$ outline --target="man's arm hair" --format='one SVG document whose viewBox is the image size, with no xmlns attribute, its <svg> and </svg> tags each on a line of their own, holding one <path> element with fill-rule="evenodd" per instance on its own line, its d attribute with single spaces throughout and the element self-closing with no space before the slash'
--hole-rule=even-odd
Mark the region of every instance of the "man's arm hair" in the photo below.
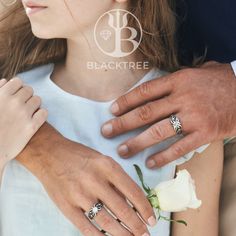
<svg viewBox="0 0 236 236">
<path fill-rule="evenodd" d="M 59 144 L 59 142 L 63 142 L 63 140 L 68 140 L 62 136 L 58 131 L 49 124 L 45 123 L 32 138 L 22 152 L 18 155 L 16 159 L 30 171 L 36 176 L 42 176 L 45 169 L 45 167 L 49 167 L 55 160 L 56 157 L 53 154 L 53 152 Z"/>
</svg>

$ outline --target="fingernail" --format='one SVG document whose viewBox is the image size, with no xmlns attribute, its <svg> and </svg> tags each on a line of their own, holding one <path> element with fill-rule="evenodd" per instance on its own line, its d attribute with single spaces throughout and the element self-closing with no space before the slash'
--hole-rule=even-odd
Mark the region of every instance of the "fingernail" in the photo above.
<svg viewBox="0 0 236 236">
<path fill-rule="evenodd" d="M 119 107 L 117 103 L 115 103 L 117 102 L 113 103 L 110 109 L 113 114 L 119 112 Z"/>
<path fill-rule="evenodd" d="M 151 216 L 148 220 L 148 224 L 152 227 L 156 225 L 157 221 L 156 221 L 155 217 Z"/>
<path fill-rule="evenodd" d="M 147 162 L 147 166 L 148 168 L 152 168 L 155 167 L 156 163 L 154 160 L 148 160 Z"/>
<path fill-rule="evenodd" d="M 112 124 L 108 123 L 110 124 L 105 124 L 102 128 L 102 133 L 107 136 L 112 134 L 113 130 L 113 128 Z"/>
<path fill-rule="evenodd" d="M 146 233 L 145 233 L 141 236 L 150 236 L 150 234 Z"/>
<path fill-rule="evenodd" d="M 118 151 L 119 155 L 123 156 L 128 154 L 129 151 L 128 146 L 123 144 L 124 145 L 121 145 L 118 149 Z"/>
</svg>

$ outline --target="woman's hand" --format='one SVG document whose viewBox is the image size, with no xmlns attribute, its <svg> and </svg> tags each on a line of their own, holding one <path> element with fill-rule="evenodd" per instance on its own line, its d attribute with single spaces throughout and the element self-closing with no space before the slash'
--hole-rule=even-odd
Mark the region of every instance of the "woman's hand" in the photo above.
<svg viewBox="0 0 236 236">
<path fill-rule="evenodd" d="M 29 158 L 17 158 L 40 179 L 50 197 L 64 214 L 74 225 L 78 227 L 82 234 L 86 236 L 93 236 L 104 235 L 96 228 L 95 228 L 85 215 L 95 203 L 101 201 L 106 207 L 112 211 L 114 215 L 130 229 L 130 232 L 109 214 L 105 208 L 100 211 L 95 218 L 96 222 L 102 229 L 115 236 L 122 236 L 135 235 L 140 236 L 149 234 L 146 226 L 129 204 L 126 202 L 125 198 L 129 200 L 135 207 L 145 222 L 151 225 L 155 224 L 154 214 L 151 206 L 143 192 L 138 186 L 112 158 L 106 157 L 91 149 L 77 143 L 67 140 L 62 136 L 51 134 L 55 131 L 48 126 L 46 131 L 44 126 L 38 133 L 47 133 L 48 135 L 41 144 L 40 149 L 37 146 L 38 139 L 33 138 L 28 148 L 32 162 L 28 161 Z M 44 153 L 43 159 L 39 157 Z M 32 157 L 37 155 L 37 159 Z M 48 156 L 44 154 L 48 152 Z"/>
<path fill-rule="evenodd" d="M 8 82 L 4 79 L 0 79 L 0 147 L 0 171 L 8 161 L 16 157 L 23 149 L 31 138 L 46 120 L 47 116 L 47 111 L 44 109 L 40 109 L 41 101 L 38 96 L 33 96 L 33 88 L 23 85 L 22 81 L 18 78 L 14 78 Z"/>
</svg>

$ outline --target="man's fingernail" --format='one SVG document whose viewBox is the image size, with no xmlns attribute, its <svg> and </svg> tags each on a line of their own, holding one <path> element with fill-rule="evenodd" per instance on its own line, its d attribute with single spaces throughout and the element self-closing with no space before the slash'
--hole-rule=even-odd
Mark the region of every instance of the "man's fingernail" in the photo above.
<svg viewBox="0 0 236 236">
<path fill-rule="evenodd" d="M 113 103 L 110 109 L 113 114 L 119 112 L 119 107 L 117 103 L 115 103 L 117 102 Z"/>
<path fill-rule="evenodd" d="M 118 151 L 119 155 L 123 156 L 128 154 L 129 150 L 127 145 L 124 144 L 122 145 L 118 148 Z"/>
<path fill-rule="evenodd" d="M 156 225 L 157 221 L 156 221 L 155 217 L 151 216 L 148 220 L 148 224 L 152 227 Z"/>
<path fill-rule="evenodd" d="M 147 162 L 147 166 L 148 168 L 152 168 L 156 166 L 156 162 L 153 160 L 148 160 Z"/>
<path fill-rule="evenodd" d="M 105 124 L 102 128 L 102 133 L 106 136 L 111 135 L 113 131 L 113 127 L 112 124 L 108 123 L 110 124 Z"/>
</svg>

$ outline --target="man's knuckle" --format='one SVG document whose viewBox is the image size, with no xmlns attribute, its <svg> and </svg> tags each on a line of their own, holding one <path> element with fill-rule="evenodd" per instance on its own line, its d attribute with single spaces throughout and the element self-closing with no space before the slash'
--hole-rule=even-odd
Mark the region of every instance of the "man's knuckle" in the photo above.
<svg viewBox="0 0 236 236">
<path fill-rule="evenodd" d="M 120 107 L 129 107 L 129 103 L 126 95 L 122 95 L 120 98 L 120 100 L 119 98 L 117 102 L 119 106 Z"/>
<path fill-rule="evenodd" d="M 182 73 L 181 74 L 183 77 L 188 79 L 191 78 L 194 72 L 194 69 L 190 68 L 187 68 L 181 71 Z"/>
<path fill-rule="evenodd" d="M 131 214 L 129 209 L 126 207 L 119 207 L 119 214 L 121 219 L 127 219 L 131 218 Z"/>
<path fill-rule="evenodd" d="M 184 87 L 185 89 L 186 85 L 190 86 L 191 85 L 191 81 L 194 76 L 194 69 L 190 68 L 188 68 L 186 69 L 180 70 L 178 73 L 177 71 L 176 78 L 178 80 L 177 82 L 174 78 L 175 85 L 173 85 L 177 88 Z"/>
<path fill-rule="evenodd" d="M 160 125 L 153 125 L 150 129 L 150 134 L 153 140 L 157 141 L 162 140 L 165 138 L 165 134 L 163 129 L 162 129 Z"/>
<path fill-rule="evenodd" d="M 145 225 L 138 220 L 135 222 L 135 227 L 136 231 L 140 233 L 140 235 L 141 235 L 147 231 L 145 230 L 147 230 Z"/>
<path fill-rule="evenodd" d="M 137 199 L 137 202 L 143 202 L 144 199 L 145 201 L 145 196 L 143 192 L 140 187 L 139 187 L 135 185 L 133 185 L 132 189 L 132 193 L 130 193 L 130 198 L 135 199 Z"/>
<path fill-rule="evenodd" d="M 87 201 L 88 200 L 86 195 L 85 195 L 83 191 L 87 191 L 86 190 L 87 179 L 85 174 L 81 174 L 83 175 L 78 175 L 78 177 L 83 177 L 86 181 L 82 182 L 82 183 L 78 181 L 75 183 L 74 184 L 73 188 L 69 191 L 68 196 L 70 196 L 76 206 L 79 207 L 85 204 Z"/>
<path fill-rule="evenodd" d="M 138 90 L 138 94 L 139 92 L 140 97 L 145 98 L 150 95 L 151 90 L 151 86 L 150 82 L 146 82 L 142 84 L 137 88 Z"/>
<path fill-rule="evenodd" d="M 119 170 L 120 166 L 120 165 L 110 157 L 107 156 L 103 157 L 101 162 L 99 163 L 104 167 L 110 172 L 117 171 L 118 168 Z"/>
<path fill-rule="evenodd" d="M 167 96 L 165 97 L 164 97 L 166 104 L 171 106 L 171 104 L 172 106 L 174 102 L 175 104 L 178 103 L 178 97 Z"/>
<path fill-rule="evenodd" d="M 150 104 L 147 104 L 137 109 L 137 113 L 139 118 L 140 118 L 141 121 L 147 121 L 151 119 L 153 111 L 152 112 L 152 108 Z"/>
<path fill-rule="evenodd" d="M 121 168 L 121 166 L 116 162 L 112 160 L 112 161 L 109 162 L 109 166 L 111 171 L 114 173 L 116 171 L 120 170 Z"/>
<path fill-rule="evenodd" d="M 179 73 L 178 71 L 173 74 L 168 75 L 160 79 L 161 80 L 163 80 L 163 83 L 167 85 L 171 91 L 174 89 L 175 85 L 176 85 L 175 80 L 177 76 L 178 72 Z M 175 76 L 173 76 L 174 75 L 175 74 Z"/>
<path fill-rule="evenodd" d="M 103 168 L 105 166 L 110 164 L 110 158 L 107 156 L 103 156 L 101 153 L 100 158 L 99 156 L 96 160 L 96 164 L 98 167 L 102 167 Z"/>
<path fill-rule="evenodd" d="M 180 145 L 176 145 L 172 147 L 172 150 L 174 157 L 179 157 L 183 155 L 184 155 L 184 148 Z"/>
<path fill-rule="evenodd" d="M 162 156 L 158 155 L 160 156 L 154 158 L 156 162 L 158 165 L 158 166 L 162 166 L 166 164 L 166 160 L 164 155 Z"/>
<path fill-rule="evenodd" d="M 92 235 L 93 232 L 90 227 L 89 227 L 85 225 L 81 225 L 80 228 L 81 232 L 83 232 L 83 234 L 87 236 L 88 235 Z"/>
<path fill-rule="evenodd" d="M 85 178 L 86 180 L 87 185 L 92 186 L 94 185 L 94 183 L 98 184 L 100 183 L 99 181 L 101 180 L 98 180 L 98 176 L 97 176 L 93 173 L 86 173 L 88 174 L 84 173 L 83 176 L 84 180 Z"/>
<path fill-rule="evenodd" d="M 110 228 L 111 227 L 113 223 L 113 219 L 112 218 L 108 216 L 104 216 L 102 219 L 102 224 L 105 229 L 108 228 Z"/>
<path fill-rule="evenodd" d="M 120 131 L 125 129 L 125 123 L 123 118 L 121 117 L 119 117 L 114 120 L 114 126 L 117 128 L 115 129 Z"/>
</svg>

